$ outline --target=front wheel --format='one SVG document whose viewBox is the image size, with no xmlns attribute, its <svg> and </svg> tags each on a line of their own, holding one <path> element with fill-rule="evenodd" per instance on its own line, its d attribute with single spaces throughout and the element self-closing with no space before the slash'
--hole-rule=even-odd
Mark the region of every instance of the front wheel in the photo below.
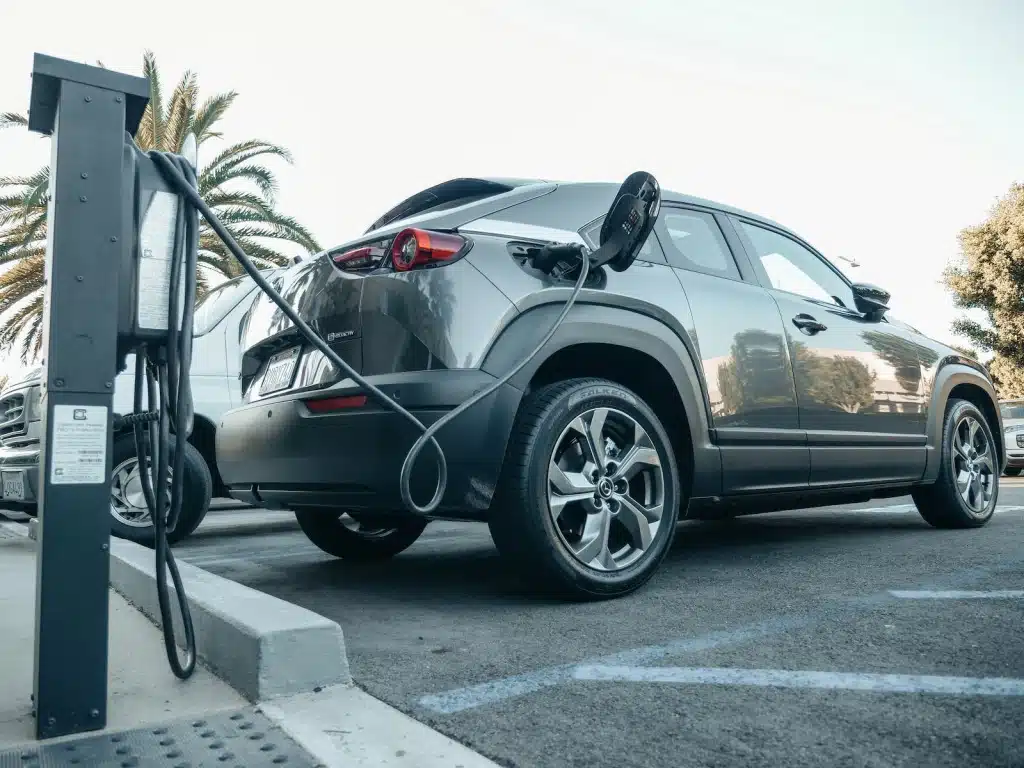
<svg viewBox="0 0 1024 768">
<path fill-rule="evenodd" d="M 975 528 L 983 526 L 991 519 L 997 503 L 999 480 L 997 449 L 989 426 L 984 416 L 974 404 L 965 400 L 951 399 L 947 405 L 944 425 L 939 475 L 934 484 L 915 490 L 912 495 L 918 511 L 929 524 L 938 528 Z"/>
<path fill-rule="evenodd" d="M 1019 476 L 1022 470 L 1018 467 L 1005 467 L 1003 474 L 1007 476 L 1014 477 Z"/>
<path fill-rule="evenodd" d="M 407 517 L 390 518 L 378 517 L 365 513 L 353 513 L 328 509 L 306 508 L 295 510 L 295 515 L 300 528 L 310 541 L 324 552 L 339 558 L 363 561 L 388 559 L 409 548 L 419 537 L 428 523 L 426 519 Z"/>
<path fill-rule="evenodd" d="M 113 447 L 110 492 L 111 534 L 147 546 L 154 546 L 155 528 L 142 488 L 141 473 L 133 434 L 125 434 L 115 439 Z M 192 534 L 207 514 L 212 494 L 212 479 L 208 466 L 199 451 L 190 443 L 186 443 L 183 465 L 184 483 L 180 516 L 174 531 L 168 531 L 167 538 L 169 543 L 174 544 Z M 151 483 L 155 486 L 155 474 L 150 470 Z M 173 438 L 170 451 L 173 458 L 175 450 Z M 169 504 L 170 492 L 169 486 L 166 491 Z"/>
<path fill-rule="evenodd" d="M 542 387 L 525 398 L 516 417 L 489 523 L 492 537 L 499 551 L 539 587 L 582 599 L 622 596 L 640 587 L 654 574 L 674 539 L 680 499 L 680 487 L 674 454 L 666 432 L 652 409 L 634 393 L 610 381 L 598 379 L 573 379 Z"/>
</svg>

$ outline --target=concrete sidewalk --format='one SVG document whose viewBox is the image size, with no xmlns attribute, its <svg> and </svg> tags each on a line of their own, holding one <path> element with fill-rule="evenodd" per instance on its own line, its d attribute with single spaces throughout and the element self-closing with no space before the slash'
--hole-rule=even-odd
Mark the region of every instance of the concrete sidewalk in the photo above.
<svg viewBox="0 0 1024 768">
<path fill-rule="evenodd" d="M 247 705 L 241 695 L 204 668 L 198 668 L 192 679 L 184 683 L 174 676 L 167 663 L 160 630 L 111 589 L 110 602 L 109 689 L 108 694 L 108 730 L 124 730 L 162 721 Z M 34 624 L 36 561 L 34 542 L 13 535 L 0 527 L 0 749 L 35 740 L 35 722 L 32 715 Z"/>
<path fill-rule="evenodd" d="M 184 563 L 179 564 L 195 625 L 200 663 L 190 681 L 179 681 L 169 670 L 160 631 L 156 625 L 153 551 L 115 538 L 111 542 L 111 569 L 108 728 L 100 732 L 35 743 L 31 698 L 32 686 L 36 550 L 27 525 L 0 521 L 0 766 L 77 765 L 202 765 L 215 758 L 218 765 L 365 766 L 405 768 L 493 768 L 496 764 L 351 685 L 341 629 L 323 617 Z"/>
</svg>

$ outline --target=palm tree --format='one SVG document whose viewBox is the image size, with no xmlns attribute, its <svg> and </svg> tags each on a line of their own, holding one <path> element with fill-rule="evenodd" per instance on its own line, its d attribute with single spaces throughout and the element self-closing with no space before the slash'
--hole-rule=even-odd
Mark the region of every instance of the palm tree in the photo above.
<svg viewBox="0 0 1024 768">
<path fill-rule="evenodd" d="M 283 147 L 253 138 L 227 147 L 202 166 L 198 175 L 199 193 L 258 266 L 265 267 L 287 263 L 287 256 L 275 247 L 288 242 L 311 253 L 321 250 L 313 235 L 293 218 L 280 213 L 275 209 L 276 177 L 263 162 L 273 157 L 291 163 L 291 156 Z M 7 350 L 21 339 L 20 355 L 24 363 L 39 352 L 41 340 L 49 167 L 45 167 L 30 176 L 0 176 L 0 267 L 11 265 L 0 277 L 0 350 Z M 146 51 L 142 68 L 150 84 L 150 100 L 135 138 L 140 149 L 179 152 L 188 134 L 194 134 L 198 145 L 222 137 L 215 127 L 238 96 L 234 91 L 217 94 L 200 103 L 197 76 L 186 71 L 166 101 L 154 55 Z M 205 272 L 210 271 L 227 279 L 241 274 L 241 268 L 210 227 L 201 218 L 198 287 L 200 296 L 210 287 Z M 27 117 L 16 113 L 0 113 L 0 128 L 27 126 Z"/>
</svg>

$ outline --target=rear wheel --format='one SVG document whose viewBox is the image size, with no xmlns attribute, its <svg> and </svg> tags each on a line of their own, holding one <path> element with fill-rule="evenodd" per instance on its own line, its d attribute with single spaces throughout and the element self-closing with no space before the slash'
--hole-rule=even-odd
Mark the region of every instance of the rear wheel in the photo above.
<svg viewBox="0 0 1024 768">
<path fill-rule="evenodd" d="M 1018 467 L 1008 467 L 1004 469 L 1004 475 L 1008 476 L 1015 477 L 1020 475 L 1022 470 Z"/>
<path fill-rule="evenodd" d="M 920 514 L 931 525 L 938 528 L 974 528 L 982 526 L 992 518 L 997 502 L 999 478 L 996 446 L 989 426 L 984 416 L 972 402 L 953 398 L 947 405 L 944 426 L 939 476 L 934 484 L 915 490 L 912 495 Z"/>
<path fill-rule="evenodd" d="M 301 529 L 310 541 L 323 551 L 336 557 L 353 560 L 378 560 L 390 558 L 405 550 L 417 540 L 427 525 L 427 520 L 408 517 L 389 517 L 377 516 L 367 513 L 343 512 L 327 509 L 309 508 L 295 510 L 295 515 Z"/>
<path fill-rule="evenodd" d="M 519 410 L 511 437 L 489 526 L 498 550 L 538 586 L 577 598 L 615 597 L 632 592 L 650 579 L 667 552 L 674 537 L 680 498 L 679 480 L 671 444 L 657 416 L 638 396 L 616 383 L 598 379 L 576 379 L 548 385 L 528 395 Z"/>
</svg>

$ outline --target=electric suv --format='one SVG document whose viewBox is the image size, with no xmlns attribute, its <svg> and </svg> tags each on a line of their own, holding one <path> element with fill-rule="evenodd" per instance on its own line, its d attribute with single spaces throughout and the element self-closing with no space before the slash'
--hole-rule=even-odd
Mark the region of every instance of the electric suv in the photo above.
<svg viewBox="0 0 1024 768">
<path fill-rule="evenodd" d="M 545 347 L 501 389 L 441 429 L 437 438 L 448 460 L 448 487 L 435 517 L 487 522 L 498 549 L 539 585 L 582 598 L 630 592 L 650 578 L 671 545 L 679 519 L 720 517 L 911 494 L 925 521 L 939 528 L 970 528 L 984 525 L 994 512 L 1005 451 L 994 386 L 982 366 L 887 315 L 888 293 L 853 282 L 797 234 L 761 216 L 665 190 L 655 226 L 631 268 L 591 270 L 576 303 Z M 281 281 L 281 294 L 347 363 L 428 425 L 514 368 L 552 327 L 574 287 L 573 279 L 537 270 L 532 257 L 547 243 L 578 243 L 595 250 L 615 185 L 458 178 L 412 196 L 384 215 L 361 237 L 290 271 Z M 418 433 L 405 419 L 377 403 L 307 343 L 270 298 L 259 297 L 243 326 L 242 406 L 225 414 L 217 431 L 218 466 L 230 494 L 248 503 L 293 510 L 308 539 L 333 556 L 360 559 L 389 557 L 412 545 L 428 522 L 404 510 L 399 491 L 399 468 Z M 412 472 L 412 497 L 424 505 L 435 490 L 438 466 L 428 446 Z"/>
</svg>

